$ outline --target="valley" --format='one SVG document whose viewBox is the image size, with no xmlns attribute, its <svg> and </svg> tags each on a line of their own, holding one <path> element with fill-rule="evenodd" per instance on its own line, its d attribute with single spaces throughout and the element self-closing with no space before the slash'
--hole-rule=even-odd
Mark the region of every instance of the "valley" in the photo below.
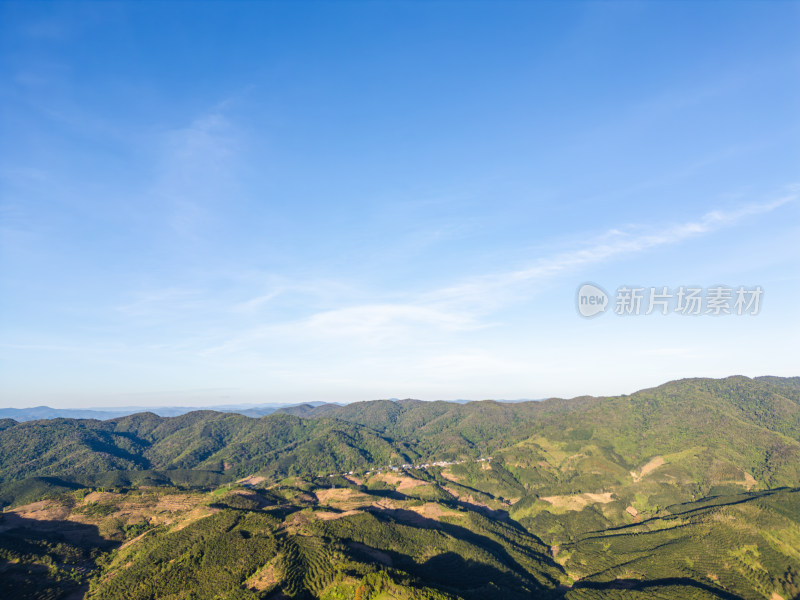
<svg viewBox="0 0 800 600">
<path fill-rule="evenodd" d="M 464 404 L 385 401 L 318 407 L 301 417 L 285 412 L 258 418 L 210 412 L 167 418 L 144 414 L 103 421 L 61 419 L 0 424 L 0 496 L 5 507 L 0 520 L 0 596 L 55 599 L 221 598 L 242 599 L 316 598 L 322 600 L 416 598 L 477 600 L 484 598 L 695 598 L 796 600 L 800 589 L 800 378 L 738 378 L 683 380 L 627 396 L 503 404 L 489 401 Z"/>
</svg>

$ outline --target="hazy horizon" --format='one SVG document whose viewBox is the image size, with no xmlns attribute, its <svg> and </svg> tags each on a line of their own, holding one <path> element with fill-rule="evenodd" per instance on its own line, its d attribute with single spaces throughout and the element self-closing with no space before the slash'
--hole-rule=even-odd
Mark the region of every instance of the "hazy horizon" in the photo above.
<svg viewBox="0 0 800 600">
<path fill-rule="evenodd" d="M 385 397 L 331 400 L 321 399 L 308 399 L 297 401 L 275 399 L 261 402 L 256 396 L 250 400 L 234 402 L 223 396 L 216 401 L 210 400 L 193 402 L 189 397 L 174 403 L 166 395 L 162 396 L 158 393 L 137 395 L 141 397 L 156 396 L 163 397 L 164 401 L 152 400 L 139 403 L 82 405 L 64 403 L 56 405 L 44 404 L 35 405 L 29 404 L 25 405 L 12 403 L 5 404 L 0 408 L 21 409 L 45 408 L 56 409 L 106 411 L 110 412 L 152 408 L 185 408 L 206 409 L 239 407 L 243 409 L 262 406 L 294 406 L 302 404 L 335 404 L 344 405 L 357 403 L 388 400 L 393 401 L 413 400 L 427 402 L 438 402 L 461 403 L 490 401 L 502 403 L 537 402 L 555 399 L 572 399 L 591 396 L 597 397 L 629 395 L 641 391 L 684 379 L 701 379 L 705 377 L 698 376 L 663 381 L 656 384 L 621 392 L 605 394 L 587 392 L 573 395 L 557 395 L 535 398 L 528 397 L 510 398 L 495 397 L 475 398 L 451 398 Z M 796 375 L 777 375 L 767 374 L 751 376 L 737 374 L 733 374 L 728 376 L 714 379 L 723 379 L 740 376 L 756 379 L 763 377 L 800 377 Z M 183 396 L 189 391 L 178 391 L 173 393 Z"/>
</svg>

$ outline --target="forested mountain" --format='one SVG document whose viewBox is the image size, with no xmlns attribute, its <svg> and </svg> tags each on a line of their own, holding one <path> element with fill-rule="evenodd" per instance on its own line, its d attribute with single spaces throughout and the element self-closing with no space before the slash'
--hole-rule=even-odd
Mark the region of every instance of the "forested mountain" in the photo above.
<svg viewBox="0 0 800 600">
<path fill-rule="evenodd" d="M 0 522 L 0 572 L 7 588 L 28 597 L 57 598 L 90 578 L 92 598 L 464 598 L 703 598 L 795 600 L 800 590 L 800 378 L 732 378 L 680 380 L 630 395 L 519 403 L 388 401 L 294 407 L 260 418 L 205 410 L 170 418 L 144 413 L 107 420 L 54 419 L 23 422 L 0 420 L 0 501 L 7 507 Z M 86 537 L 70 537 L 78 524 L 88 529 Z M 44 567 L 49 577 L 35 578 Z"/>
<path fill-rule="evenodd" d="M 86 419 L 110 419 L 150 411 L 161 416 L 177 416 L 199 410 L 210 410 L 240 414 L 253 417 L 260 417 L 284 409 L 312 409 L 325 403 L 314 402 L 297 405 L 273 404 L 252 404 L 212 406 L 203 408 L 178 406 L 161 406 L 148 409 L 143 407 L 72 409 L 57 409 L 44 406 L 25 408 L 0 408 L 0 420 L 6 418 L 20 421 L 61 418 Z"/>
</svg>

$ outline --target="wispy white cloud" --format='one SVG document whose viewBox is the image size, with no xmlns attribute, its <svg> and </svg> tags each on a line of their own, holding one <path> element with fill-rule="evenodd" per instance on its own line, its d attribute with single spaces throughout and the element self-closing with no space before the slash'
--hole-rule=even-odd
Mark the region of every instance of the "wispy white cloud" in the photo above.
<svg viewBox="0 0 800 600">
<path fill-rule="evenodd" d="M 412 327 L 433 327 L 440 330 L 457 331 L 474 328 L 478 325 L 470 315 L 444 311 L 433 307 L 410 304 L 367 304 L 318 313 L 304 321 L 304 327 L 316 332 L 331 335 L 366 336 L 384 338 L 399 328 Z"/>
<path fill-rule="evenodd" d="M 768 202 L 748 204 L 734 209 L 711 211 L 694 220 L 660 227 L 630 226 L 608 230 L 573 250 L 539 258 L 526 268 L 474 277 L 455 284 L 421 293 L 405 295 L 395 290 L 396 299 L 390 302 L 371 299 L 365 302 L 356 301 L 347 306 L 315 312 L 302 318 L 252 327 L 205 349 L 204 353 L 232 353 L 274 346 L 282 339 L 304 344 L 341 342 L 348 345 L 357 344 L 364 348 L 374 348 L 389 343 L 407 345 L 492 326 L 491 318 L 494 312 L 511 303 L 532 285 L 566 273 L 578 272 L 583 268 L 677 243 L 735 225 L 751 217 L 775 210 L 797 198 L 799 190 L 792 188 L 784 196 Z M 254 309 L 275 298 L 281 289 L 245 302 L 243 306 Z"/>
<path fill-rule="evenodd" d="M 675 244 L 742 222 L 748 218 L 774 210 L 796 199 L 800 190 L 795 186 L 779 199 L 708 212 L 696 219 L 659 227 L 636 225 L 619 226 L 595 235 L 571 249 L 536 258 L 523 268 L 479 275 L 426 291 L 410 293 L 398 289 L 366 290 L 335 282 L 307 281 L 268 277 L 268 285 L 248 299 L 230 302 L 235 292 L 222 295 L 207 289 L 172 286 L 140 293 L 117 309 L 127 317 L 160 317 L 190 313 L 204 318 L 208 331 L 217 330 L 217 335 L 199 331 L 194 339 L 203 346 L 201 354 L 234 353 L 271 346 L 278 339 L 330 344 L 336 339 L 371 347 L 381 343 L 409 343 L 434 336 L 446 336 L 493 326 L 493 314 L 522 297 L 530 298 L 530 288 L 537 283 L 601 263 Z M 229 184 L 239 142 L 234 127 L 219 106 L 185 126 L 166 133 L 161 175 L 155 189 L 172 208 L 172 226 L 180 235 L 194 236 L 212 221 L 217 194 Z M 227 324 L 221 312 L 240 316 Z M 263 311 L 278 301 L 280 309 Z M 184 349 L 192 345 L 183 340 L 178 344 Z M 222 333 L 234 329 L 234 335 Z M 285 308 L 295 302 L 293 310 Z"/>
<path fill-rule="evenodd" d="M 713 210 L 694 220 L 658 228 L 639 226 L 612 229 L 594 238 L 579 248 L 540 259 L 523 269 L 481 276 L 450 286 L 432 291 L 424 296 L 425 301 L 435 304 L 453 303 L 494 306 L 503 292 L 524 284 L 528 284 L 615 258 L 632 255 L 662 246 L 678 243 L 690 238 L 710 233 L 727 226 L 733 225 L 749 217 L 770 212 L 788 203 L 796 200 L 800 192 L 796 186 L 791 186 L 787 193 L 775 200 L 761 203 L 754 203 L 728 210 Z"/>
<path fill-rule="evenodd" d="M 188 126 L 172 129 L 163 133 L 160 141 L 159 174 L 154 188 L 151 193 L 163 203 L 169 214 L 168 221 L 175 233 L 184 238 L 197 238 L 204 229 L 213 224 L 217 214 L 214 209 L 222 202 L 230 200 L 232 192 L 236 189 L 235 167 L 239 144 L 239 135 L 233 123 L 218 107 L 192 120 Z"/>
<path fill-rule="evenodd" d="M 483 327 L 468 314 L 444 311 L 431 307 L 408 303 L 384 304 L 364 304 L 319 312 L 301 319 L 252 327 L 205 349 L 203 354 L 234 354 L 238 352 L 252 350 L 310 346 L 321 344 L 326 348 L 333 348 L 344 340 L 348 345 L 355 344 L 363 348 L 373 348 L 390 344 L 407 344 L 420 339 L 421 332 L 425 332 L 426 337 L 431 334 L 452 333 Z"/>
<path fill-rule="evenodd" d="M 245 300 L 233 303 L 227 310 L 234 313 L 257 315 L 266 307 L 278 300 L 283 300 L 287 303 L 303 303 L 309 306 L 340 304 L 349 299 L 363 296 L 364 294 L 345 282 L 326 278 L 317 278 L 301 280 L 278 276 L 260 271 L 240 273 L 232 269 L 218 275 L 222 278 L 234 279 L 241 285 L 259 290 L 255 295 Z"/>
<path fill-rule="evenodd" d="M 169 287 L 160 289 L 153 289 L 136 293 L 130 302 L 117 306 L 116 310 L 127 317 L 146 317 L 175 315 L 203 304 L 203 295 L 200 290 L 175 287 Z"/>
<path fill-rule="evenodd" d="M 235 311 L 246 312 L 252 312 L 257 310 L 284 292 L 284 289 L 276 289 L 265 294 L 260 295 L 245 301 L 237 304 L 231 309 Z"/>
</svg>

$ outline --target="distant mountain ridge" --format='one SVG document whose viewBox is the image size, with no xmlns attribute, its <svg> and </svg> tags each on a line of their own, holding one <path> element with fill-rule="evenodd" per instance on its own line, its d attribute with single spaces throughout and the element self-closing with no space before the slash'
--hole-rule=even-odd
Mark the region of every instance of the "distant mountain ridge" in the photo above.
<svg viewBox="0 0 800 600">
<path fill-rule="evenodd" d="M 148 407 L 138 406 L 115 408 L 59 409 L 43 406 L 24 408 L 0 408 L 0 419 L 8 418 L 20 422 L 44 419 L 66 418 L 77 419 L 91 419 L 106 420 L 144 412 L 149 412 L 164 417 L 172 417 L 203 410 L 209 410 L 220 412 L 234 413 L 257 418 L 284 409 L 296 409 L 300 410 L 304 407 L 315 408 L 329 403 L 316 401 L 299 404 L 258 404 L 220 405 L 205 407 L 174 407 L 166 406 Z"/>
<path fill-rule="evenodd" d="M 66 418 L 107 420 L 145 412 L 149 412 L 162 417 L 173 417 L 197 411 L 211 411 L 238 414 L 257 418 L 278 412 L 284 412 L 301 416 L 318 415 L 325 411 L 315 410 L 343 406 L 342 404 L 319 401 L 312 401 L 297 404 L 277 403 L 198 406 L 189 407 L 173 406 L 134 406 L 115 408 L 100 407 L 80 408 L 67 408 L 61 409 L 42 406 L 23 408 L 0 408 L 0 419 L 12 419 L 18 422 L 46 419 Z M 521 399 L 509 400 L 494 400 L 503 403 L 522 403 L 540 400 Z M 458 404 L 467 404 L 476 400 L 457 399 L 456 400 L 440 401 Z M 400 402 L 405 400 L 392 398 L 387 401 Z"/>
<path fill-rule="evenodd" d="M 677 459 L 684 469 L 673 477 L 700 483 L 727 480 L 713 473 L 746 473 L 764 486 L 800 484 L 800 378 L 761 378 L 731 377 L 723 380 L 693 379 L 676 381 L 633 394 L 606 398 L 584 397 L 508 404 L 492 401 L 466 403 L 379 400 L 342 405 L 295 405 L 255 418 L 233 413 L 204 410 L 167 418 L 148 412 L 102 420 L 60 418 L 25 422 L 0 419 L 0 486 L 27 477 L 58 477 L 71 482 L 103 472 L 140 470 L 191 469 L 222 472 L 241 478 L 258 473 L 274 475 L 321 475 L 385 465 L 471 458 L 494 454 L 525 472 L 514 477 L 561 481 L 556 487 L 593 488 L 620 481 L 624 474 L 656 455 L 669 455 L 698 447 L 697 456 Z M 546 466 L 565 451 L 595 457 L 566 480 Z"/>
</svg>

